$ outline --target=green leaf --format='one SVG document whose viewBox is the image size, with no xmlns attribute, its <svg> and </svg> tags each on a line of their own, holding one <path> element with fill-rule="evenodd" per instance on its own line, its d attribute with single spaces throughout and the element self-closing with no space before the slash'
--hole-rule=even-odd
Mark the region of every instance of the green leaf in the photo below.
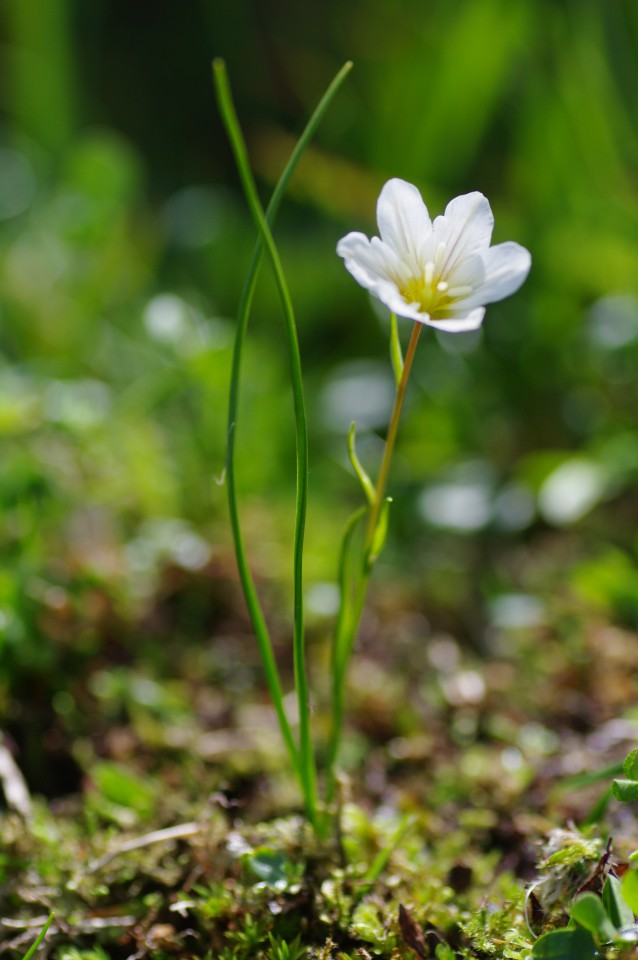
<svg viewBox="0 0 638 960">
<path fill-rule="evenodd" d="M 602 820 L 609 806 L 613 794 L 612 787 L 610 786 L 602 792 L 584 818 L 580 819 L 580 827 L 598 823 Z"/>
<path fill-rule="evenodd" d="M 622 896 L 625 902 L 635 915 L 638 915 L 638 870 L 634 869 L 630 869 L 625 874 L 621 883 L 621 888 Z"/>
<path fill-rule="evenodd" d="M 108 761 L 104 761 L 95 765 L 90 772 L 91 778 L 101 796 L 111 803 L 134 811 L 141 816 L 148 816 L 155 809 L 156 792 L 149 782 L 118 763 Z"/>
<path fill-rule="evenodd" d="M 616 933 L 616 927 L 611 920 L 600 897 L 592 892 L 585 892 L 575 900 L 571 912 L 571 918 L 604 942 L 614 940 Z"/>
<path fill-rule="evenodd" d="M 590 932 L 582 928 L 576 928 L 553 931 L 543 935 L 533 944 L 532 957 L 536 960 L 593 960 L 596 953 L 596 945 Z"/>
<path fill-rule="evenodd" d="M 368 502 L 372 506 L 376 501 L 376 492 L 373 484 L 370 478 L 358 459 L 355 446 L 356 438 L 356 424 L 352 422 L 349 430 L 347 444 L 348 453 L 351 464 L 360 482 Z"/>
<path fill-rule="evenodd" d="M 380 918 L 378 910 L 374 904 L 367 902 L 358 905 L 353 914 L 351 926 L 353 931 L 362 939 L 377 946 L 382 945 L 386 938 L 386 932 L 383 923 Z"/>
<path fill-rule="evenodd" d="M 398 331 L 398 327 L 396 315 L 392 313 L 390 319 L 390 357 L 396 385 L 398 387 L 402 378 L 404 367 L 404 361 Z"/>
<path fill-rule="evenodd" d="M 614 797 L 621 802 L 626 803 L 632 802 L 638 798 L 638 781 L 634 780 L 620 779 L 613 780 L 612 788 Z"/>
<path fill-rule="evenodd" d="M 455 960 L 456 954 L 454 950 L 446 943 L 438 943 L 435 948 L 435 954 L 436 960 Z"/>
<path fill-rule="evenodd" d="M 31 960 L 37 950 L 43 942 L 47 932 L 54 918 L 54 913 L 51 913 L 48 917 L 43 927 L 38 936 L 23 958 L 23 960 Z"/>
<path fill-rule="evenodd" d="M 389 507 L 392 502 L 392 497 L 386 497 L 383 502 L 366 561 L 371 568 L 378 558 L 383 548 L 387 536 L 389 513 Z"/>
<path fill-rule="evenodd" d="M 634 915 L 632 910 L 623 897 L 622 892 L 621 884 L 618 878 L 610 875 L 605 882 L 602 893 L 603 904 L 611 921 L 615 927 L 620 928 L 631 926 L 634 922 Z"/>
<path fill-rule="evenodd" d="M 628 754 L 623 764 L 623 769 L 627 778 L 631 780 L 638 780 L 638 747 Z"/>
<path fill-rule="evenodd" d="M 256 850 L 246 857 L 246 862 L 251 870 L 259 880 L 267 886 L 279 891 L 285 891 L 297 878 L 297 872 L 293 863 L 279 851 L 263 847 Z"/>
</svg>

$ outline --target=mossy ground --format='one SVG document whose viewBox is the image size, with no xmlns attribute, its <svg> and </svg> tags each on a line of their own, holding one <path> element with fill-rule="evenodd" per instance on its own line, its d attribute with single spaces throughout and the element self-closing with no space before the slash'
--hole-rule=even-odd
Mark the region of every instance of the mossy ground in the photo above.
<svg viewBox="0 0 638 960">
<path fill-rule="evenodd" d="M 570 899 L 595 873 L 610 836 L 613 843 L 607 869 L 638 846 L 638 826 L 630 807 L 603 801 L 612 776 L 589 784 L 590 774 L 621 760 L 637 739 L 634 674 L 638 661 L 635 635 L 614 616 L 582 605 L 571 583 L 557 586 L 551 554 L 545 553 L 540 570 L 532 556 L 521 573 L 523 587 L 533 589 L 543 615 L 502 618 L 482 634 L 486 645 L 479 650 L 437 609 L 427 620 L 415 596 L 392 584 L 379 587 L 365 621 L 350 676 L 339 829 L 328 842 L 318 843 L 298 814 L 298 797 L 260 679 L 259 664 L 228 564 L 218 562 L 196 574 L 165 568 L 157 594 L 141 621 L 127 622 L 106 590 L 90 584 L 75 612 L 42 606 L 61 651 L 55 673 L 22 673 L 13 695 L 5 745 L 16 754 L 33 793 L 29 818 L 6 808 L 1 821 L 1 951 L 21 958 L 51 911 L 56 915 L 41 951 L 60 960 L 160 957 L 291 960 L 295 958 L 529 957 L 534 933 L 566 923 Z M 315 621 L 310 642 L 313 675 L 322 677 L 327 623 Z M 74 631 L 95 638 L 79 651 L 64 646 Z M 208 636 L 186 635 L 194 610 Z M 315 726 L 320 737 L 328 719 L 318 706 Z M 280 660 L 289 669 L 283 626 Z M 133 653 L 132 636 L 140 637 L 139 659 Z M 510 602 L 526 610 L 521 593 Z"/>
</svg>

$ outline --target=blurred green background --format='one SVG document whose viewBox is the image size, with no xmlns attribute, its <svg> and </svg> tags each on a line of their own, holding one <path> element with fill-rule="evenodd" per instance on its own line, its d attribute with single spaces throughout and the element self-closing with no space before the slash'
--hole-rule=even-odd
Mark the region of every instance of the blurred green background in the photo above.
<svg viewBox="0 0 638 960">
<path fill-rule="evenodd" d="M 333 611 L 337 536 L 359 493 L 345 456 L 346 428 L 356 419 L 362 460 L 374 471 L 392 398 L 386 318 L 347 274 L 334 252 L 337 239 L 352 228 L 373 232 L 375 199 L 384 180 L 395 175 L 417 183 L 434 215 L 456 194 L 479 189 L 489 197 L 496 215 L 495 241 L 517 240 L 533 252 L 533 272 L 520 294 L 490 308 L 481 333 L 451 336 L 428 331 L 417 357 L 391 483 L 395 498 L 389 543 L 376 582 L 400 584 L 417 607 L 464 639 L 489 647 L 489 624 L 533 621 L 541 609 L 533 591 L 538 568 L 584 603 L 638 625 L 638 495 L 638 6 L 631 0 L 367 0 L 192 2 L 149 0 L 1 0 L 0 165 L 0 713 L 17 718 L 21 693 L 56 692 L 55 711 L 70 713 L 64 681 L 85 658 L 174 657 L 180 642 L 204 641 L 226 617 L 236 590 L 222 483 L 227 387 L 236 306 L 254 237 L 214 102 L 209 68 L 213 55 L 225 56 L 262 194 L 266 199 L 297 135 L 328 82 L 347 58 L 356 65 L 297 174 L 275 231 L 297 309 L 308 396 L 312 462 L 307 573 L 310 613 L 320 621 Z M 251 556 L 267 587 L 271 614 L 285 635 L 294 478 L 292 418 L 282 326 L 274 285 L 265 275 L 257 298 L 246 361 L 239 448 L 243 510 Z"/>
</svg>

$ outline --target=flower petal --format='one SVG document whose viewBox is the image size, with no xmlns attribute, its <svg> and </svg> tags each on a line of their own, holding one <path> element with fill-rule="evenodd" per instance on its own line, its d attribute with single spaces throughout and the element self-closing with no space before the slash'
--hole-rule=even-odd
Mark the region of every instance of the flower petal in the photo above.
<svg viewBox="0 0 638 960">
<path fill-rule="evenodd" d="M 409 305 L 400 292 L 396 280 L 405 272 L 405 268 L 391 248 L 375 237 L 370 240 L 362 233 L 353 232 L 341 239 L 337 245 L 337 254 L 343 258 L 346 268 L 357 281 L 391 310 L 399 315 L 415 319 L 420 318 L 418 305 Z"/>
<path fill-rule="evenodd" d="M 474 291 L 463 302 L 463 307 L 468 308 L 499 301 L 517 291 L 528 275 L 531 265 L 531 256 L 528 250 L 514 242 L 506 242 L 494 246 L 480 253 L 484 269 L 484 275 L 481 283 L 476 286 Z"/>
<path fill-rule="evenodd" d="M 425 323 L 429 322 L 430 318 L 429 314 L 423 312 L 420 304 L 408 302 L 403 296 L 396 285 L 391 282 L 380 282 L 373 292 L 382 303 L 392 312 L 401 317 Z"/>
<path fill-rule="evenodd" d="M 377 223 L 382 241 L 392 248 L 399 258 L 416 270 L 420 269 L 420 254 L 425 240 L 432 234 L 432 224 L 427 209 L 416 186 L 398 178 L 388 180 L 382 189 L 377 204 Z"/>
<path fill-rule="evenodd" d="M 381 242 L 374 244 L 364 234 L 357 232 L 351 232 L 340 240 L 337 245 L 337 254 L 343 258 L 346 268 L 362 287 L 372 290 L 380 280 L 390 279 L 390 260 L 387 254 L 391 254 L 391 250 L 385 251 Z"/>
<path fill-rule="evenodd" d="M 440 330 L 453 333 L 473 330 L 477 329 L 481 326 L 486 310 L 482 307 L 470 310 L 460 310 L 448 319 L 443 319 L 439 318 L 425 321 L 427 324 Z"/>
<path fill-rule="evenodd" d="M 434 238 L 437 244 L 441 242 L 445 243 L 445 257 L 441 273 L 446 274 L 457 266 L 461 260 L 489 246 L 493 228 L 494 220 L 490 205 L 486 197 L 478 191 L 457 197 L 448 203 L 444 214 L 436 218 L 433 225 Z"/>
</svg>

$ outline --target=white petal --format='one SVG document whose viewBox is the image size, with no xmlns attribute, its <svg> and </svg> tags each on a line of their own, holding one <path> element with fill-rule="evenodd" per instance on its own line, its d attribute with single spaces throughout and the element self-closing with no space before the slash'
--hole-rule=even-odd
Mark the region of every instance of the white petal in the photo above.
<svg viewBox="0 0 638 960">
<path fill-rule="evenodd" d="M 424 242 L 432 233 L 432 224 L 428 212 L 417 187 L 403 180 L 396 178 L 388 181 L 382 189 L 377 204 L 377 222 L 381 239 L 395 251 L 399 258 L 411 266 L 418 269 L 420 262 L 420 253 Z"/>
<path fill-rule="evenodd" d="M 477 285 L 473 293 L 466 298 L 463 303 L 464 308 L 500 301 L 518 290 L 528 275 L 531 265 L 531 255 L 525 248 L 514 242 L 506 242 L 492 247 L 480 253 L 484 268 L 484 276 L 481 283 Z"/>
<path fill-rule="evenodd" d="M 371 242 L 364 234 L 354 232 L 347 235 L 337 243 L 337 254 L 343 258 L 346 268 L 357 281 L 391 310 L 401 316 L 417 319 L 421 319 L 417 305 L 409 305 L 400 293 L 394 277 L 400 275 L 404 269 L 393 251 L 378 238 L 372 238 Z"/>
<path fill-rule="evenodd" d="M 379 281 L 389 279 L 389 269 L 388 259 L 381 243 L 371 244 L 370 240 L 363 233 L 351 232 L 340 240 L 337 245 L 337 254 L 343 258 L 346 268 L 362 287 L 373 289 Z"/>
<path fill-rule="evenodd" d="M 414 320 L 425 323 L 429 322 L 429 314 L 422 311 L 419 303 L 409 303 L 403 296 L 395 284 L 390 282 L 379 283 L 373 292 L 382 303 L 392 312 L 401 317 Z"/>
<path fill-rule="evenodd" d="M 494 218 L 487 198 L 478 191 L 457 197 L 448 203 L 444 215 L 437 217 L 433 225 L 435 243 L 444 242 L 446 246 L 443 270 L 444 274 L 456 267 L 460 261 L 489 246 L 493 228 Z"/>
<path fill-rule="evenodd" d="M 441 319 L 439 318 L 425 321 L 427 324 L 443 331 L 452 332 L 463 332 L 477 329 L 481 326 L 485 313 L 485 309 L 481 307 L 470 311 L 459 310 L 454 317 L 447 319 Z"/>
</svg>

